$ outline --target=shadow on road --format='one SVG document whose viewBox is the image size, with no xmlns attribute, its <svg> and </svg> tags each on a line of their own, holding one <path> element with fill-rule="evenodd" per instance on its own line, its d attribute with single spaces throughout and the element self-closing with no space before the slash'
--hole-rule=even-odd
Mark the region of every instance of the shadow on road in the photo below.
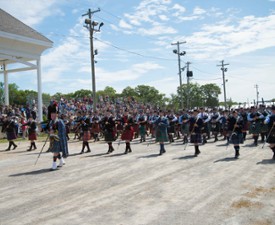
<svg viewBox="0 0 275 225">
<path fill-rule="evenodd" d="M 257 165 L 260 164 L 275 164 L 275 160 L 273 159 L 264 159 L 261 161 L 256 163 Z"/>
<path fill-rule="evenodd" d="M 105 153 L 106 156 L 104 157 L 115 157 L 125 155 L 127 154 L 122 153 L 118 153 L 116 154 L 106 155 Z"/>
<path fill-rule="evenodd" d="M 214 163 L 221 162 L 227 162 L 234 161 L 238 160 L 234 158 L 236 157 L 228 157 L 214 161 Z"/>
<path fill-rule="evenodd" d="M 106 155 L 106 153 L 100 153 L 98 154 L 90 155 L 84 157 L 94 157 Z"/>
<path fill-rule="evenodd" d="M 11 177 L 23 176 L 28 175 L 37 175 L 50 172 L 54 172 L 48 168 L 46 169 L 42 169 L 28 172 L 22 173 L 20 173 L 9 175 Z M 55 169 L 54 171 L 56 171 Z"/>
<path fill-rule="evenodd" d="M 177 158 L 173 158 L 176 159 L 181 160 L 193 158 L 197 158 L 193 155 L 188 155 L 186 156 L 181 157 Z"/>
<path fill-rule="evenodd" d="M 152 158 L 160 156 L 159 154 L 151 154 L 149 155 L 137 157 L 140 158 Z"/>
</svg>

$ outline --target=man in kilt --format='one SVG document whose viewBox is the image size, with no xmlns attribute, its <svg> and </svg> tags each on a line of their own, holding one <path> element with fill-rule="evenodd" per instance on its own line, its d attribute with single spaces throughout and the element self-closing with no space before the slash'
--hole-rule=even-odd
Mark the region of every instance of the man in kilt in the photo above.
<svg viewBox="0 0 275 225">
<path fill-rule="evenodd" d="M 52 168 L 50 169 L 54 170 L 58 168 L 56 162 L 58 158 L 60 161 L 58 167 L 62 167 L 65 163 L 64 157 L 65 159 L 69 154 L 68 150 L 68 146 L 66 134 L 66 128 L 64 123 L 63 120 L 58 118 L 58 108 L 54 108 L 51 112 L 51 120 L 49 124 L 50 140 L 52 145 L 49 149 L 53 154 L 53 161 Z M 59 153 L 62 152 L 62 155 Z"/>
<path fill-rule="evenodd" d="M 189 119 L 190 127 L 189 125 L 190 137 L 190 142 L 194 144 L 195 151 L 194 156 L 196 157 L 201 153 L 199 149 L 199 146 L 202 142 L 202 130 L 204 125 L 204 121 L 203 120 L 199 114 L 198 110 L 196 109 L 194 109 L 191 118 Z"/>
<path fill-rule="evenodd" d="M 6 132 L 7 140 L 9 141 L 9 145 L 6 151 L 10 151 L 12 146 L 14 151 L 17 147 L 17 146 L 14 142 L 17 138 L 16 131 L 17 127 L 13 118 L 12 118 L 10 114 L 5 120 L 3 124 L 2 131 L 2 132 Z"/>
<path fill-rule="evenodd" d="M 249 131 L 253 136 L 254 141 L 254 145 L 257 146 L 258 144 L 258 140 L 261 129 L 261 119 L 265 117 L 264 116 L 258 112 L 254 106 L 251 107 L 251 112 L 249 113 L 247 118 L 250 123 Z"/>
<path fill-rule="evenodd" d="M 240 113 L 240 115 L 243 119 L 243 126 L 242 130 L 243 136 L 243 141 L 247 140 L 246 139 L 246 137 L 249 125 L 247 117 L 248 115 L 247 111 L 243 108 L 240 108 L 239 115 Z"/>
<path fill-rule="evenodd" d="M 183 136 L 183 144 L 184 144 L 188 142 L 189 130 L 189 122 L 190 116 L 184 108 L 183 111 L 182 110 L 180 117 L 179 115 L 179 119 L 180 129 Z"/>
<path fill-rule="evenodd" d="M 124 128 L 120 139 L 125 141 L 126 148 L 125 149 L 125 154 L 130 153 L 132 152 L 131 145 L 130 147 L 130 143 L 133 139 L 134 135 L 133 123 L 134 124 L 133 118 L 129 115 L 127 110 L 126 109 L 123 118 L 123 126 Z"/>
<path fill-rule="evenodd" d="M 88 116 L 87 118 L 83 117 L 80 123 L 82 124 L 80 125 L 83 132 L 82 145 L 82 149 L 80 153 L 81 154 L 85 153 L 84 152 L 85 147 L 87 147 L 87 149 L 86 153 L 87 153 L 91 152 L 89 144 L 89 142 L 87 142 L 91 139 L 90 128 L 91 124 L 90 126 L 90 119 Z"/>
<path fill-rule="evenodd" d="M 172 111 L 169 110 L 168 113 L 168 115 L 166 116 L 168 120 L 168 136 L 170 144 L 171 142 L 175 142 L 174 141 L 173 135 L 175 134 L 175 125 L 177 121 L 177 118 Z"/>
<path fill-rule="evenodd" d="M 37 125 L 35 121 L 32 117 L 33 116 L 30 116 L 29 121 L 26 123 L 21 125 L 24 126 L 22 125 L 28 126 L 28 138 L 30 142 L 30 146 L 28 150 L 26 151 L 31 151 L 33 147 L 34 150 L 37 149 L 35 142 L 36 139 L 37 141 L 37 136 L 36 131 Z"/>
<path fill-rule="evenodd" d="M 206 136 L 207 138 L 207 134 L 209 137 L 209 128 L 208 124 L 209 126 L 210 117 L 208 113 L 207 113 L 203 107 L 200 108 L 200 113 L 198 115 L 202 120 L 203 121 L 203 125 L 201 130 L 202 134 L 203 142 L 202 142 L 203 144 L 207 143 Z"/>
<path fill-rule="evenodd" d="M 214 142 L 218 141 L 218 135 L 220 131 L 220 123 L 219 121 L 221 116 L 220 115 L 218 111 L 217 112 L 217 108 L 213 108 L 212 114 L 210 116 L 210 127 L 211 131 L 214 136 Z"/>
<path fill-rule="evenodd" d="M 243 142 L 243 135 L 242 131 L 243 125 L 243 120 L 241 116 L 239 116 L 237 111 L 235 109 L 230 116 L 228 118 L 228 129 L 230 137 L 230 139 L 229 141 L 234 145 L 235 153 L 235 157 L 236 159 L 239 157 L 240 153 L 240 144 L 244 143 Z"/>
<path fill-rule="evenodd" d="M 275 161 L 275 107 L 274 104 L 271 108 L 271 115 L 267 116 L 266 121 L 265 119 L 265 124 L 269 125 L 268 126 L 268 134 L 266 142 L 270 144 L 269 146 L 273 152 L 273 158 Z"/>
<path fill-rule="evenodd" d="M 161 155 L 166 152 L 165 148 L 164 147 L 164 142 L 167 142 L 168 140 L 168 135 L 167 131 L 168 125 L 168 119 L 164 116 L 164 112 L 161 110 L 159 110 L 159 116 L 154 122 L 155 127 L 156 131 L 156 142 L 159 142 L 160 144 L 160 151 L 159 155 Z"/>
<path fill-rule="evenodd" d="M 144 142 L 146 141 L 147 127 L 147 117 L 144 113 L 142 109 L 140 112 L 139 118 L 138 116 L 139 130 L 140 138 L 140 142 Z"/>
<path fill-rule="evenodd" d="M 112 153 L 114 150 L 113 145 L 112 147 L 112 142 L 115 141 L 115 125 L 115 120 L 110 111 L 111 110 L 107 110 L 106 113 L 105 117 L 102 120 L 102 126 L 104 133 L 105 141 L 107 142 L 109 147 L 107 153 L 108 154 Z"/>
</svg>

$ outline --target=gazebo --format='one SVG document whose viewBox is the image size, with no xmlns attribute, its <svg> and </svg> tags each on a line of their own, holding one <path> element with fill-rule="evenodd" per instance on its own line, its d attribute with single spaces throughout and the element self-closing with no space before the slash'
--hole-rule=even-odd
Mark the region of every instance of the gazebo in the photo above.
<svg viewBox="0 0 275 225">
<path fill-rule="evenodd" d="M 42 119 L 42 104 L 43 106 L 42 97 L 41 70 L 41 56 L 42 52 L 49 48 L 53 47 L 53 42 L 33 29 L 0 8 L 0 66 L 3 68 L 0 70 L 0 74 L 4 74 L 4 85 L 5 101 L 5 105 L 9 105 L 8 75 L 10 73 L 12 73 L 30 70 L 36 70 L 37 72 L 38 111 L 38 119 L 41 123 Z"/>
</svg>

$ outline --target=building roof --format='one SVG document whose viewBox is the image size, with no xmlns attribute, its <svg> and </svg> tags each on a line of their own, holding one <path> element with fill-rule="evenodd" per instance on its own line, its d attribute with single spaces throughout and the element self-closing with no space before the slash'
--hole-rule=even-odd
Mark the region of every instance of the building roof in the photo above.
<svg viewBox="0 0 275 225">
<path fill-rule="evenodd" d="M 0 8 L 0 31 L 29 38 L 46 42 L 50 43 L 54 43 L 46 37 L 42 35 L 30 27 L 14 17 Z"/>
</svg>

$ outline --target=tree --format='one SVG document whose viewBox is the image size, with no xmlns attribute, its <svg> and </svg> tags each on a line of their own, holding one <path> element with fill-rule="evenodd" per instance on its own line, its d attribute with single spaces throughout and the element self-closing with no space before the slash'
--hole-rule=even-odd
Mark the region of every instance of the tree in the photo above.
<svg viewBox="0 0 275 225">
<path fill-rule="evenodd" d="M 221 91 L 220 87 L 215 84 L 204 84 L 206 85 L 202 85 L 200 88 L 202 92 L 202 98 L 205 99 L 205 105 L 209 107 L 217 107 L 219 105 L 219 101 L 218 97 L 220 93 L 221 95 Z"/>
<path fill-rule="evenodd" d="M 138 99 L 143 103 L 155 104 L 156 106 L 163 107 L 165 103 L 164 94 L 160 94 L 158 90 L 153 87 L 152 87 L 145 85 L 139 85 L 134 89 L 137 94 Z"/>
<path fill-rule="evenodd" d="M 127 87 L 123 89 L 121 94 L 119 95 L 122 97 L 127 97 L 125 98 L 132 97 L 136 98 L 137 96 L 136 90 L 135 89 L 130 87 L 129 85 L 128 87 Z"/>
</svg>

